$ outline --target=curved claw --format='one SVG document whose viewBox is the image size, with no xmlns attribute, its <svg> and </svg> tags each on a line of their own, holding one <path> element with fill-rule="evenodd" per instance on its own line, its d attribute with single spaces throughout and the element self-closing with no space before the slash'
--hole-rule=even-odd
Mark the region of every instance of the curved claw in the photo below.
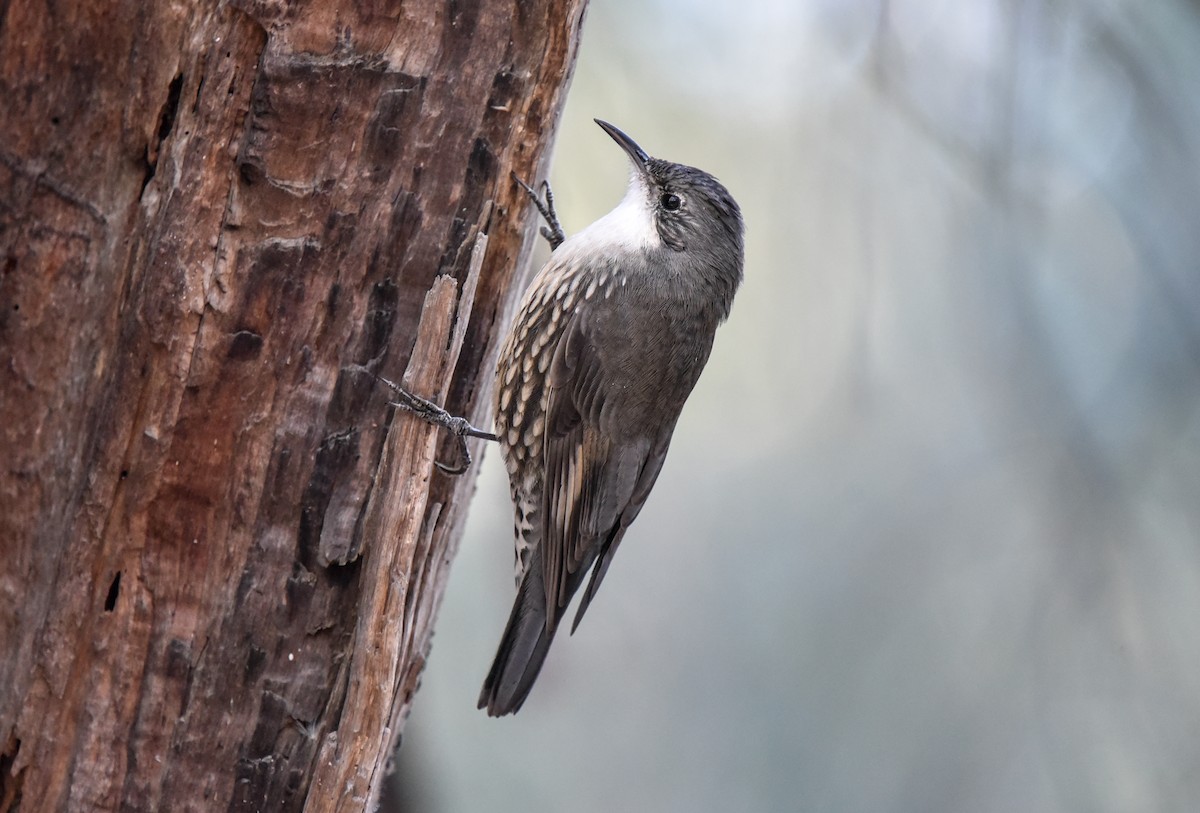
<svg viewBox="0 0 1200 813">
<path fill-rule="evenodd" d="M 511 176 L 522 188 L 533 202 L 535 206 L 547 225 L 540 229 L 540 233 L 549 243 L 553 252 L 565 239 L 565 233 L 558 219 L 554 203 L 554 197 L 548 181 L 543 181 L 540 186 L 544 193 L 545 200 L 528 184 L 513 172 Z"/>
<path fill-rule="evenodd" d="M 452 476 L 459 476 L 465 473 L 469 468 L 472 462 L 472 458 L 465 436 L 458 435 L 460 451 L 461 463 L 456 466 L 452 466 L 437 460 L 434 461 L 434 465 L 445 474 Z"/>
<path fill-rule="evenodd" d="M 425 422 L 445 429 L 458 439 L 460 445 L 462 462 L 458 465 L 450 465 L 434 460 L 436 467 L 447 474 L 456 476 L 465 473 L 473 460 L 466 439 L 472 437 L 495 441 L 499 438 L 494 434 L 474 427 L 465 418 L 451 415 L 439 406 L 404 389 L 395 383 L 376 375 L 375 377 L 398 394 L 400 400 L 390 402 L 393 406 L 413 414 Z"/>
<path fill-rule="evenodd" d="M 487 440 L 499 440 L 496 435 L 474 427 L 464 418 L 451 416 L 445 428 L 458 439 L 460 452 L 461 463 L 457 466 L 453 466 L 434 460 L 435 464 L 440 470 L 449 475 L 456 476 L 466 473 L 473 460 L 467 441 L 467 437 L 476 437 Z"/>
</svg>

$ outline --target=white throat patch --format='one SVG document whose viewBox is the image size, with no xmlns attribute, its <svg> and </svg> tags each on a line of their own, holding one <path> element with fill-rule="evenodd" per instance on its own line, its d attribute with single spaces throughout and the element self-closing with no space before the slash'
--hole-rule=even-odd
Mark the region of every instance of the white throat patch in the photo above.
<svg viewBox="0 0 1200 813">
<path fill-rule="evenodd" d="M 624 198 L 614 209 L 565 241 L 560 249 L 572 254 L 582 250 L 587 251 L 609 246 L 630 249 L 644 249 L 658 246 L 661 242 L 655 223 L 655 215 L 649 206 L 647 191 L 641 178 L 635 174 L 631 179 Z"/>
</svg>

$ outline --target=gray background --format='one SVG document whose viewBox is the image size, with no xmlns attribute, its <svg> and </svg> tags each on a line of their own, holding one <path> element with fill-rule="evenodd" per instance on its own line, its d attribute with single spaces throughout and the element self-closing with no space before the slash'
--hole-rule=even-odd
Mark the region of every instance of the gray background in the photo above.
<svg viewBox="0 0 1200 813">
<path fill-rule="evenodd" d="M 1188 2 L 967 0 L 711 2 L 594 0 L 551 174 L 568 233 L 580 229 L 619 201 L 627 174 L 625 157 L 590 118 L 609 119 L 654 155 L 703 167 L 720 177 L 742 204 L 748 226 L 746 283 L 682 420 L 661 479 L 576 636 L 560 636 L 528 704 L 517 717 L 491 721 L 473 705 L 512 602 L 511 518 L 499 455 L 489 452 L 399 762 L 407 811 L 1187 811 L 1200 809 L 1200 55 L 1200 6 Z"/>
</svg>

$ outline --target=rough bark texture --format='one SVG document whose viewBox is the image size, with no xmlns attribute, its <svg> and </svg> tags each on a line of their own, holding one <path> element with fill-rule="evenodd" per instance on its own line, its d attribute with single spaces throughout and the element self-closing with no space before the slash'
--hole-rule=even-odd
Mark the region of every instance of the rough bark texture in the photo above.
<svg viewBox="0 0 1200 813">
<path fill-rule="evenodd" d="M 448 478 L 430 467 L 439 442 L 433 429 L 394 414 L 369 370 L 399 380 L 485 425 L 493 354 L 534 239 L 533 220 L 509 172 L 539 179 L 572 65 L 585 0 L 309 2 L 46 3 L 0 0 L 0 552 L 0 810 L 363 810 L 378 788 L 417 684 L 472 477 Z"/>
</svg>

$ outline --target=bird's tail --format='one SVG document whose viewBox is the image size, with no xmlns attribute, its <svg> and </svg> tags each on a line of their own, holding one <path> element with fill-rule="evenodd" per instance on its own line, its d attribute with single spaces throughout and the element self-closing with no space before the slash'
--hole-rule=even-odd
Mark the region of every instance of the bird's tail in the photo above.
<svg viewBox="0 0 1200 813">
<path fill-rule="evenodd" d="M 554 629 L 549 629 L 546 620 L 546 602 L 541 563 L 535 556 L 524 577 L 496 655 L 480 694 L 478 708 L 487 710 L 489 716 L 501 716 L 518 711 L 529 693 L 539 673 L 554 635 Z"/>
</svg>

